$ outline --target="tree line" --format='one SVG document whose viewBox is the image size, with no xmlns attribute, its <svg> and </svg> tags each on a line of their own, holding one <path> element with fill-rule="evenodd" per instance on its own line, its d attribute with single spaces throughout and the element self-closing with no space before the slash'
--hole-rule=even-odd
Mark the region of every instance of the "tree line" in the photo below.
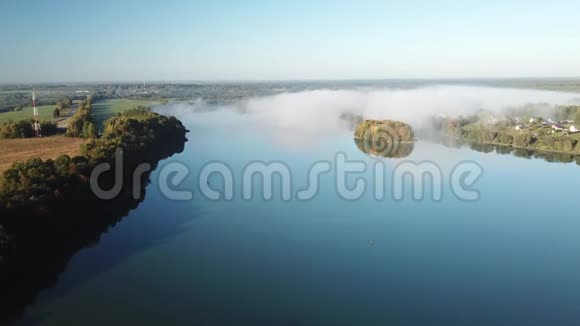
<svg viewBox="0 0 580 326">
<path fill-rule="evenodd" d="M 27 120 L 13 121 L 7 121 L 0 124 L 0 139 L 5 139 L 28 138 L 35 137 L 35 132 L 33 127 L 34 119 L 25 119 Z M 57 126 L 54 122 L 48 121 L 40 121 L 42 131 L 43 135 L 48 136 L 57 134 L 58 130 Z"/>
<path fill-rule="evenodd" d="M 77 110 L 74 114 L 69 120 L 68 126 L 65 135 L 73 137 L 80 137 L 88 139 L 93 139 L 97 137 L 97 133 L 96 128 L 91 116 L 93 104 L 93 96 L 89 96 L 80 103 Z"/>
</svg>

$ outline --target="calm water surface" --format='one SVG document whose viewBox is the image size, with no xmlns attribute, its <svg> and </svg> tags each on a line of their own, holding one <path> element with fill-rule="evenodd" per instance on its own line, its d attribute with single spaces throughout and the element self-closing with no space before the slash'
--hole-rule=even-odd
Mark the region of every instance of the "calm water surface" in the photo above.
<svg viewBox="0 0 580 326">
<path fill-rule="evenodd" d="M 144 202 L 102 236 L 98 243 L 77 253 L 54 287 L 40 293 L 36 304 L 29 308 L 21 323 L 97 325 L 109 324 L 272 325 L 414 325 L 436 324 L 575 325 L 580 323 L 580 237 L 580 167 L 574 163 L 564 164 L 450 147 L 419 141 L 411 155 L 403 159 L 386 159 L 389 174 L 394 166 L 403 160 L 436 162 L 447 179 L 453 166 L 464 160 L 477 161 L 485 172 L 475 186 L 482 196 L 478 202 L 467 202 L 457 199 L 445 181 L 442 201 L 414 201 L 409 190 L 403 201 L 393 201 L 389 187 L 385 201 L 375 201 L 371 192 L 355 202 L 342 200 L 336 193 L 333 174 L 322 176 L 319 194 L 310 201 L 282 201 L 277 191 L 271 201 L 241 199 L 239 182 L 232 202 L 214 202 L 203 198 L 197 189 L 197 173 L 206 162 L 220 160 L 232 167 L 238 182 L 244 165 L 254 160 L 280 160 L 291 167 L 295 188 L 305 188 L 309 165 L 320 160 L 333 160 L 338 151 L 344 152 L 349 160 L 363 160 L 370 165 L 378 159 L 360 152 L 349 133 L 318 139 L 309 146 L 289 146 L 254 130 L 239 129 L 232 138 L 230 129 L 196 125 L 189 121 L 191 132 L 184 152 L 162 162 L 154 173 Z M 181 187 L 194 189 L 194 200 L 185 202 L 170 201 L 161 194 L 158 185 L 159 170 L 170 162 L 185 162 L 191 169 L 191 174 Z M 217 177 L 213 182 L 218 188 L 222 181 Z"/>
</svg>

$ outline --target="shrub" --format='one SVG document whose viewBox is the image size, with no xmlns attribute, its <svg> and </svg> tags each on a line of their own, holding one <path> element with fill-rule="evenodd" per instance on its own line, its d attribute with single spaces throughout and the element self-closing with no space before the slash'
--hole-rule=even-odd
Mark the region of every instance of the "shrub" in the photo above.
<svg viewBox="0 0 580 326">
<path fill-rule="evenodd" d="M 514 139 L 513 143 L 515 146 L 522 147 L 527 147 L 532 144 L 534 143 L 535 139 L 531 133 L 527 132 L 522 132 L 515 135 L 514 134 Z"/>
<path fill-rule="evenodd" d="M 482 143 L 489 143 L 493 142 L 497 135 L 497 132 L 487 129 L 483 127 L 477 127 L 479 128 L 468 129 L 464 129 L 463 132 L 464 137 L 470 140 Z"/>
<path fill-rule="evenodd" d="M 500 144 L 508 145 L 512 145 L 514 140 L 514 139 L 513 135 L 503 132 L 502 133 L 498 133 L 496 138 L 495 141 L 496 142 Z"/>
<path fill-rule="evenodd" d="M 95 127 L 94 123 L 86 121 L 85 122 L 83 126 L 83 129 L 82 133 L 84 138 L 89 139 L 93 139 L 97 137 L 96 127 Z"/>
<path fill-rule="evenodd" d="M 30 138 L 35 136 L 35 132 L 33 128 L 34 120 L 30 119 L 26 120 L 22 120 L 14 122 L 12 121 L 8 121 L 0 124 L 0 139 Z M 53 135 L 58 133 L 57 125 L 53 122 L 49 121 L 40 121 L 43 136 L 48 136 Z"/>
<path fill-rule="evenodd" d="M 566 136 L 549 136 L 541 138 L 536 147 L 539 149 L 566 152 L 571 152 L 575 145 L 576 145 L 576 141 Z"/>
</svg>

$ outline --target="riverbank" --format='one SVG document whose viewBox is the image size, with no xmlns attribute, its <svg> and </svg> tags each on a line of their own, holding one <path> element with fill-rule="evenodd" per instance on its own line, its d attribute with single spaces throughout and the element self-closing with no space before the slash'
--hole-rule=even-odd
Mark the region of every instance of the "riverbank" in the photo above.
<svg viewBox="0 0 580 326">
<path fill-rule="evenodd" d="M 534 115 L 520 111 L 508 112 L 504 118 L 499 119 L 487 112 L 480 112 L 479 114 L 467 117 L 445 118 L 434 118 L 433 125 L 436 131 L 435 137 L 450 137 L 463 142 L 512 147 L 513 148 L 580 156 L 580 120 L 575 117 L 580 114 L 580 106 L 561 106 L 543 113 L 548 117 Z"/>
<path fill-rule="evenodd" d="M 138 108 L 109 119 L 103 134 L 100 138 L 88 142 L 79 138 L 61 136 L 36 139 L 23 139 L 5 140 L 16 145 L 28 142 L 51 142 L 56 145 L 59 140 L 72 142 L 80 144 L 70 154 L 44 160 L 36 157 L 24 162 L 15 163 L 0 176 L 0 285 L 3 290 L 0 303 L 4 308 L 0 312 L 0 324 L 13 322 L 21 317 L 27 307 L 34 302 L 39 291 L 53 285 L 59 275 L 66 267 L 72 256 L 82 248 L 97 243 L 101 235 L 139 205 L 146 197 L 146 187 L 150 182 L 150 174 L 157 166 L 159 161 L 183 150 L 187 131 L 179 120 L 154 113 L 145 108 Z M 89 182 L 92 169 L 101 162 L 114 163 L 114 151 L 119 148 L 123 148 L 122 186 L 117 196 L 112 200 L 104 201 L 93 194 Z M 114 178 L 119 172 L 115 164 L 111 164 L 112 170 L 99 177 L 99 185 L 109 190 L 111 183 L 120 182 Z M 137 184 L 134 175 L 135 168 L 144 163 L 150 164 L 151 169 L 143 172 Z"/>
</svg>

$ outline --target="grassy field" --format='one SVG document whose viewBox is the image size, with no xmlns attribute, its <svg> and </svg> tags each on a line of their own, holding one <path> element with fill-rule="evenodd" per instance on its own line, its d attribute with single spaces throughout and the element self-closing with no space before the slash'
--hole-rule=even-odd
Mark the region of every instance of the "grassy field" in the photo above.
<svg viewBox="0 0 580 326">
<path fill-rule="evenodd" d="M 149 106 L 153 105 L 158 104 L 158 102 L 143 100 L 117 99 L 108 99 L 106 100 L 101 100 L 94 102 L 93 107 L 92 116 L 97 128 L 102 129 L 103 122 L 107 119 L 117 114 L 134 108 L 140 105 L 145 106 Z"/>
<path fill-rule="evenodd" d="M 6 121 L 10 120 L 15 121 L 27 119 L 31 119 L 33 116 L 33 112 L 32 107 L 25 107 L 21 111 L 11 112 L 4 112 L 0 113 L 0 122 Z M 56 105 L 46 105 L 38 107 L 39 115 L 42 120 L 53 120 L 53 111 Z"/>
<path fill-rule="evenodd" d="M 32 107 L 24 107 L 21 111 L 11 112 L 0 112 L 0 123 L 7 120 L 17 121 L 21 120 L 30 119 L 33 117 L 33 112 Z M 39 115 L 41 120 L 53 120 L 53 112 L 57 105 L 45 105 L 43 106 L 38 106 Z M 65 117 L 70 111 L 70 107 L 61 111 L 61 117 Z M 80 101 L 76 100 L 73 102 L 76 104 Z"/>
<path fill-rule="evenodd" d="M 25 161 L 31 158 L 38 157 L 42 159 L 54 159 L 61 155 L 65 154 L 71 156 L 75 156 L 80 155 L 80 146 L 87 141 L 83 139 L 61 136 L 50 136 L 52 137 L 38 138 L 16 139 L 0 139 L 0 146 L 2 154 L 0 156 L 0 173 L 9 168 L 13 162 L 20 161 Z"/>
<path fill-rule="evenodd" d="M 118 99 L 109 99 L 105 100 L 101 100 L 94 103 L 92 116 L 97 126 L 101 128 L 103 122 L 116 114 L 136 107 L 140 105 L 147 106 L 158 104 L 159 103 L 154 101 L 140 100 Z M 0 113 L 0 122 L 11 120 L 16 121 L 25 119 L 29 119 L 33 117 L 33 112 L 32 107 L 25 107 L 21 111 L 11 112 L 4 112 Z M 38 106 L 40 118 L 43 120 L 53 120 L 52 116 L 55 105 Z M 63 111 L 60 116 L 66 116 L 68 110 Z"/>
</svg>

